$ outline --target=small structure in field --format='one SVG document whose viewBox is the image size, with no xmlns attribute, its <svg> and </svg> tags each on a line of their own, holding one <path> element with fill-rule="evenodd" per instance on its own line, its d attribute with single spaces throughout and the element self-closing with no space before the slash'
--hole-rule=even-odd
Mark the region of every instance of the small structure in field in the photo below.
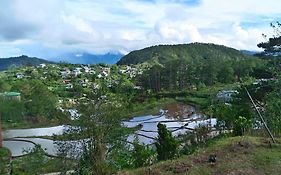
<svg viewBox="0 0 281 175">
<path fill-rule="evenodd" d="M 7 99 L 10 100 L 16 100 L 20 101 L 21 99 L 21 93 L 17 92 L 6 92 L 2 95 Z"/>
</svg>

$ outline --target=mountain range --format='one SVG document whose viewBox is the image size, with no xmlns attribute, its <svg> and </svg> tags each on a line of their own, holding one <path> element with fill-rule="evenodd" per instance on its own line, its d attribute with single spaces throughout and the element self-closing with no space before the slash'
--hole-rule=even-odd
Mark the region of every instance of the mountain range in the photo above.
<svg viewBox="0 0 281 175">
<path fill-rule="evenodd" d="M 116 64 L 120 59 L 120 58 L 124 56 L 123 54 L 119 53 L 110 53 L 97 55 L 88 53 L 66 53 L 56 58 L 50 59 L 50 60 L 58 62 L 65 62 L 73 64 L 97 64 L 101 63 L 110 64 Z"/>
<path fill-rule="evenodd" d="M 0 71 L 6 70 L 11 67 L 33 66 L 36 66 L 42 63 L 54 63 L 65 62 L 73 64 L 97 64 L 101 63 L 110 64 L 116 64 L 116 62 L 120 60 L 120 59 L 123 55 L 119 53 L 109 53 L 102 55 L 96 55 L 88 53 L 68 53 L 56 58 L 52 58 L 47 60 L 35 57 L 31 57 L 24 55 L 16 57 L 4 58 L 0 58 Z"/>
<path fill-rule="evenodd" d="M 79 53 L 67 53 L 57 57 L 46 60 L 39 58 L 33 57 L 29 57 L 24 55 L 17 57 L 4 58 L 0 58 L 0 71 L 8 69 L 10 67 L 18 67 L 25 66 L 29 65 L 36 66 L 42 63 L 54 63 L 65 62 L 73 64 L 96 64 L 100 63 L 111 64 L 116 64 L 120 65 L 125 64 L 136 64 L 146 62 L 156 61 L 160 63 L 164 63 L 172 59 L 202 59 L 219 58 L 223 59 L 228 58 L 228 59 L 235 58 L 243 58 L 252 57 L 256 52 L 244 50 L 239 51 L 235 49 L 220 45 L 211 44 L 195 43 L 189 44 L 167 45 L 161 45 L 148 47 L 140 50 L 133 51 L 126 55 L 119 53 L 111 53 L 96 55 L 85 52 Z"/>
</svg>

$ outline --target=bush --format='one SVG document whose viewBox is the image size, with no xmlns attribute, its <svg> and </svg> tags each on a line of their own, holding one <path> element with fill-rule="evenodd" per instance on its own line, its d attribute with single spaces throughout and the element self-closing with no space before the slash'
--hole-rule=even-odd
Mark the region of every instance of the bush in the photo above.
<svg viewBox="0 0 281 175">
<path fill-rule="evenodd" d="M 235 120 L 234 125 L 233 131 L 235 135 L 239 135 L 242 136 L 246 131 L 250 129 L 252 122 L 251 120 L 241 116 L 239 116 L 238 119 Z"/>
<path fill-rule="evenodd" d="M 134 148 L 132 152 L 133 162 L 133 166 L 136 168 L 146 166 L 153 164 L 154 161 L 155 163 L 155 158 L 154 158 L 155 153 L 151 147 L 143 145 L 138 143 L 137 139 L 133 144 Z"/>
<path fill-rule="evenodd" d="M 157 152 L 158 156 L 158 160 L 164 160 L 171 159 L 177 156 L 179 147 L 179 142 L 173 137 L 171 132 L 166 128 L 166 126 L 160 123 L 157 125 L 158 129 L 158 138 L 156 144 Z"/>
</svg>

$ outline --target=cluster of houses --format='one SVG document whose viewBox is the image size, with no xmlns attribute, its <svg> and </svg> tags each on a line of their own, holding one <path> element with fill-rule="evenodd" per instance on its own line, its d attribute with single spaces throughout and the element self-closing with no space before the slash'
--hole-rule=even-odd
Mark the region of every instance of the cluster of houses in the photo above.
<svg viewBox="0 0 281 175">
<path fill-rule="evenodd" d="M 71 89 L 73 88 L 73 84 L 71 84 L 76 82 L 71 82 L 70 78 L 77 77 L 80 75 L 94 75 L 98 79 L 108 79 L 111 73 L 111 69 L 110 67 L 106 67 L 100 66 L 94 69 L 89 66 L 80 65 L 82 66 L 78 67 L 77 67 L 72 70 L 68 69 L 67 67 L 60 70 L 60 74 L 63 79 L 63 83 L 66 85 L 66 89 Z M 128 76 L 131 78 L 135 77 L 142 74 L 142 70 L 129 66 L 125 66 L 118 70 L 118 74 L 123 74 Z M 96 83 L 92 83 L 86 78 L 82 79 L 79 79 L 77 83 L 81 86 L 84 87 L 88 87 L 90 84 L 94 90 L 98 89 L 100 88 L 99 84 Z M 108 84 L 107 82 L 107 87 L 111 88 L 114 84 L 118 85 L 119 83 L 113 80 L 111 80 Z"/>
<path fill-rule="evenodd" d="M 100 81 L 105 82 L 105 86 L 111 88 L 120 84 L 119 80 L 115 78 L 117 76 L 111 76 L 111 74 L 122 76 L 126 76 L 129 78 L 133 78 L 143 73 L 142 69 L 131 66 L 119 66 L 116 72 L 116 67 L 97 65 L 90 66 L 90 65 L 65 66 L 54 64 L 44 64 L 44 63 L 30 69 L 24 70 L 20 72 L 15 72 L 14 75 L 17 79 L 21 79 L 29 77 L 34 78 L 35 77 L 31 74 L 35 72 L 35 75 L 39 75 L 36 77 L 42 80 L 46 80 L 50 77 L 55 76 L 60 79 L 61 77 L 61 85 L 67 90 L 71 90 L 77 85 L 84 88 L 90 87 L 93 90 L 97 90 L 101 88 Z M 135 89 L 140 89 L 142 88 L 136 85 Z"/>
<path fill-rule="evenodd" d="M 108 67 L 99 67 L 99 74 L 97 74 L 97 71 L 92 68 L 91 67 L 82 65 L 81 67 L 77 67 L 72 70 L 71 70 L 68 68 L 67 67 L 62 69 L 60 72 L 61 77 L 63 78 L 72 77 L 76 77 L 83 74 L 90 75 L 97 75 L 98 78 L 104 78 L 109 76 L 110 72 L 110 68 Z"/>
<path fill-rule="evenodd" d="M 130 78 L 137 77 L 135 76 L 140 75 L 144 72 L 140 69 L 139 69 L 129 66 L 125 66 L 125 67 L 124 69 L 120 69 L 119 72 L 123 74 L 127 74 Z"/>
</svg>

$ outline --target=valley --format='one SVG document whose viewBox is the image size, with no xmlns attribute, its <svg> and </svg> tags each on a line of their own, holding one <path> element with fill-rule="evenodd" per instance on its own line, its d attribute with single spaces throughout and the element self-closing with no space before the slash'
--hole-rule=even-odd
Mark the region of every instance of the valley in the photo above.
<svg viewBox="0 0 281 175">
<path fill-rule="evenodd" d="M 262 110 L 267 111 L 271 110 L 269 95 L 275 93 L 276 85 L 279 81 L 274 71 L 279 64 L 272 64 L 270 58 L 245 55 L 237 50 L 218 45 L 196 43 L 187 45 L 156 46 L 133 52 L 122 58 L 117 65 L 95 64 L 44 63 L 16 68 L 11 68 L 0 73 L 0 84 L 1 96 L 0 105 L 4 139 L 3 146 L 10 149 L 13 165 L 13 171 L 29 174 L 34 172 L 47 173 L 62 171 L 72 171 L 76 167 L 81 168 L 81 163 L 86 164 L 92 161 L 101 163 L 110 167 L 104 170 L 111 172 L 130 174 L 147 174 L 147 169 L 133 169 L 145 166 L 153 166 L 153 173 L 162 172 L 157 166 L 163 161 L 196 154 L 205 145 L 219 138 L 228 143 L 234 136 L 247 135 L 254 137 L 266 136 L 260 122 L 244 89 L 247 88 Z M 175 152 L 168 158 L 160 159 L 157 151 L 161 132 L 167 144 L 174 144 L 173 148 Z M 279 133 L 279 128 L 273 118 L 267 117 L 266 121 L 276 137 Z M 184 162 L 184 167 L 179 167 L 175 171 L 171 170 L 175 174 L 183 168 L 182 172 L 210 171 L 205 169 L 189 170 L 191 165 L 186 170 Z M 88 158 L 83 157 L 90 153 L 87 147 L 94 144 L 95 154 Z M 30 166 L 29 158 L 41 166 L 30 168 L 27 172 L 24 166 Z M 139 56 L 146 59 L 142 62 L 135 63 L 130 57 L 136 58 Z M 96 159 L 105 156 L 104 161 Z M 96 168 L 102 168 L 98 163 Z M 161 125 L 165 128 L 161 131 Z"/>
</svg>

